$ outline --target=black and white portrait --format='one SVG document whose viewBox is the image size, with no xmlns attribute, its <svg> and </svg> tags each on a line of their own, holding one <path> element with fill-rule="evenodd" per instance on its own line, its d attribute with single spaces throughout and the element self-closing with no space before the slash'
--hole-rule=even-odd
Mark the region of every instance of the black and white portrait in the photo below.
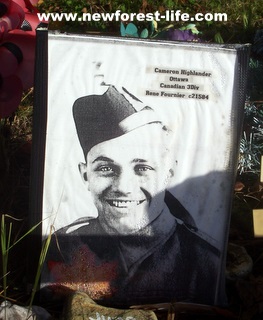
<svg viewBox="0 0 263 320">
<path fill-rule="evenodd" d="M 238 128 L 233 121 L 233 95 L 235 68 L 236 53 L 207 49 L 201 46 L 194 49 L 178 45 L 178 47 L 125 40 L 113 41 L 102 39 L 79 37 L 72 42 L 65 36 L 49 36 L 49 83 L 48 106 L 49 113 L 47 127 L 43 204 L 43 239 L 47 236 L 51 226 L 54 233 L 40 284 L 48 296 L 60 298 L 75 290 L 85 291 L 94 300 L 112 306 L 128 306 L 135 304 L 177 301 L 186 301 L 208 304 L 224 304 L 224 265 L 231 192 L 233 184 L 236 157 L 233 153 L 233 144 Z M 63 56 L 63 67 L 60 62 Z"/>
</svg>

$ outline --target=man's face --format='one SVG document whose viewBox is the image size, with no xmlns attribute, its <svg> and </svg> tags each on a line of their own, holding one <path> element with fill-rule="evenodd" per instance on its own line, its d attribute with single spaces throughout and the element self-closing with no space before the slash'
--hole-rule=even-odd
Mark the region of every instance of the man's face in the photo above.
<svg viewBox="0 0 263 320">
<path fill-rule="evenodd" d="M 169 155 L 161 139 L 154 139 L 151 134 L 151 130 L 137 129 L 118 138 L 101 143 L 93 147 L 88 154 L 87 159 L 87 164 L 82 164 L 80 169 L 88 188 L 92 195 L 95 204 L 98 210 L 98 218 L 103 228 L 111 233 L 128 234 L 134 233 L 147 225 L 151 222 L 160 214 L 164 207 L 164 198 L 165 188 L 172 174 L 172 170 L 166 165 L 166 159 Z M 162 129 L 158 126 L 159 135 Z M 156 127 L 153 132 L 156 134 Z"/>
</svg>

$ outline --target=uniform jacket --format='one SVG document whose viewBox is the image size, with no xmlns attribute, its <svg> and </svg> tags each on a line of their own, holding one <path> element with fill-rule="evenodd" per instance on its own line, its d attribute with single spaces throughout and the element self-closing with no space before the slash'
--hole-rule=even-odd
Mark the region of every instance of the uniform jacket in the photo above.
<svg viewBox="0 0 263 320">
<path fill-rule="evenodd" d="M 165 200 L 168 210 L 164 212 L 147 228 L 139 234 L 127 236 L 117 236 L 105 234 L 97 219 L 81 220 L 57 231 L 50 248 L 42 283 L 50 289 L 52 293 L 59 294 L 72 290 L 79 290 L 86 291 L 95 300 L 105 305 L 118 306 L 128 306 L 133 304 L 154 303 L 177 301 L 187 301 L 208 304 L 214 304 L 218 286 L 218 280 L 220 272 L 220 251 L 198 231 L 191 216 L 176 198 L 167 192 Z M 163 231 L 158 233 L 160 226 Z M 168 225 L 162 229 L 164 223 Z"/>
</svg>

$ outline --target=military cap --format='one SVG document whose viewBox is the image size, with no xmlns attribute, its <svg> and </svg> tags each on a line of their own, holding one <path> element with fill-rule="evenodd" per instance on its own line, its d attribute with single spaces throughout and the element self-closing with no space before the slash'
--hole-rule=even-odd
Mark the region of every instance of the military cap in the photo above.
<svg viewBox="0 0 263 320">
<path fill-rule="evenodd" d="M 85 158 L 92 147 L 102 142 L 113 139 L 144 125 L 152 123 L 161 123 L 154 111 L 150 107 L 146 106 L 138 99 L 123 88 L 123 93 L 121 93 L 113 86 L 109 86 L 106 92 L 101 95 L 90 95 L 79 98 L 73 103 L 73 115 L 78 136 Z"/>
</svg>

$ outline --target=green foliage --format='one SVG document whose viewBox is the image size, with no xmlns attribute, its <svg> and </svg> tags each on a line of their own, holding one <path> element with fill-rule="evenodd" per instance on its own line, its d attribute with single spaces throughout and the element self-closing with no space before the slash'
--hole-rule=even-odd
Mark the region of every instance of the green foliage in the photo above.
<svg viewBox="0 0 263 320">
<path fill-rule="evenodd" d="M 228 17 L 228 21 L 218 22 L 220 21 L 202 21 L 197 24 L 198 30 L 202 31 L 202 37 L 205 41 L 225 43 L 240 43 L 251 42 L 255 30 L 262 25 L 263 7 L 261 1 L 239 0 L 230 1 L 228 0 L 187 0 L 164 0 L 160 1 L 146 0 L 137 1 L 119 0 L 59 0 L 55 1 L 51 0 L 44 0 L 39 6 L 40 12 L 63 12 L 67 13 L 71 12 L 80 14 L 84 13 L 100 13 L 107 12 L 112 13 L 119 9 L 123 13 L 153 13 L 158 11 L 162 14 L 167 10 L 179 10 L 193 16 L 197 13 L 227 13 Z M 92 31 L 112 33 L 119 35 L 119 22 L 113 21 L 81 22 L 64 21 L 60 22 L 50 22 L 51 29 L 58 29 L 69 32 L 87 33 Z M 158 23 L 160 28 L 163 28 L 172 22 L 162 20 Z M 178 29 L 182 27 L 183 23 L 179 21 L 174 27 Z M 146 26 L 139 27 L 141 32 Z M 134 22 L 139 28 L 138 22 Z"/>
<path fill-rule="evenodd" d="M 249 95 L 249 99 L 252 101 L 259 101 L 263 100 L 263 61 L 256 60 L 251 58 L 250 60 L 249 67 L 250 71 L 249 76 L 248 87 Z"/>
<path fill-rule="evenodd" d="M 32 307 L 35 296 L 36 293 L 38 288 L 42 270 L 44 265 L 47 253 L 50 245 L 52 234 L 52 228 L 51 228 L 47 238 L 46 238 L 42 244 L 42 246 L 39 258 L 37 269 L 34 282 L 31 296 L 29 304 L 29 308 L 31 308 Z"/>
<path fill-rule="evenodd" d="M 249 102 L 245 106 L 245 110 L 244 129 L 240 144 L 240 155 L 238 169 L 239 174 L 248 173 L 259 174 L 260 170 L 260 165 L 261 155 L 263 155 L 263 104 L 255 105 L 257 104 Z"/>
<path fill-rule="evenodd" d="M 217 32 L 214 36 L 214 41 L 217 43 L 222 43 L 220 44 L 224 43 L 224 41 L 220 32 Z"/>
<path fill-rule="evenodd" d="M 21 236 L 19 237 L 13 235 L 13 221 L 22 221 L 6 214 L 2 214 L 1 221 L 1 235 L 0 233 L 1 241 L 2 268 L 3 294 L 4 299 L 7 300 L 9 295 L 7 294 L 8 288 L 8 277 L 13 272 L 8 270 L 8 265 L 10 253 L 17 245 L 19 243 L 26 237 L 34 231 L 42 222 L 40 222 L 31 228 Z M 50 244 L 52 233 L 52 229 L 47 238 L 43 243 L 36 272 L 35 278 L 29 304 L 29 312 L 32 307 L 34 299 L 39 283 L 41 273 L 46 256 Z"/>
<path fill-rule="evenodd" d="M 246 132 L 244 130 L 243 135 L 243 136 L 240 143 L 240 156 L 238 170 L 240 175 L 247 172 L 258 173 L 259 171 L 259 158 L 261 154 L 260 150 L 263 150 L 259 146 L 255 144 L 254 137 L 253 133 L 251 133 L 247 136 Z"/>
<path fill-rule="evenodd" d="M 125 37 L 146 38 L 155 38 L 165 40 L 175 40 L 194 41 L 198 41 L 197 35 L 200 33 L 197 29 L 195 24 L 189 24 L 178 29 L 176 29 L 171 25 L 167 26 L 160 30 L 157 29 L 157 21 L 152 21 L 148 23 L 148 27 L 144 27 L 141 32 L 134 23 L 128 23 L 126 27 L 121 21 L 120 32 L 121 36 Z"/>
<path fill-rule="evenodd" d="M 161 31 L 157 32 L 157 22 L 155 21 L 151 21 L 146 24 L 139 24 L 138 26 L 133 23 L 129 23 L 125 26 L 123 22 L 121 22 L 120 27 L 120 35 L 124 37 L 131 37 L 140 38 L 144 38 L 144 39 L 149 37 L 149 38 L 157 36 L 160 32 Z"/>
<path fill-rule="evenodd" d="M 40 223 L 35 226 L 19 238 L 16 240 L 12 242 L 12 233 L 13 225 L 12 221 L 17 220 L 15 221 L 19 221 L 19 219 L 15 219 L 15 218 L 8 215 L 2 214 L 1 221 L 1 244 L 2 260 L 2 264 L 3 276 L 2 274 L 3 283 L 4 297 L 6 300 L 7 296 L 7 277 L 9 273 L 8 270 L 8 263 L 10 250 L 14 247 L 21 241 L 29 234 L 35 230 L 39 225 Z M 11 219 L 11 222 L 6 223 L 6 218 Z"/>
<path fill-rule="evenodd" d="M 139 37 L 138 29 L 133 23 L 129 23 L 125 28 L 125 26 L 121 21 L 121 34 L 122 36 L 133 37 L 137 37 L 135 38 Z"/>
<path fill-rule="evenodd" d="M 240 144 L 240 155 L 238 169 L 239 174 L 248 173 L 259 175 L 260 169 L 260 165 L 261 155 L 263 155 L 263 62 L 255 59 L 251 58 L 249 64 L 249 70 L 248 91 L 249 95 L 247 103 L 245 104 L 244 115 L 244 120 L 243 133 Z"/>
<path fill-rule="evenodd" d="M 8 266 L 8 258 L 9 250 L 11 246 L 11 245 L 12 223 L 10 223 L 8 228 L 5 222 L 5 215 L 2 215 L 1 224 L 1 242 L 2 262 L 2 271 L 3 273 L 2 277 L 3 283 L 4 297 L 6 301 L 7 293 L 7 286 Z"/>
<path fill-rule="evenodd" d="M 189 24 L 186 26 L 184 26 L 179 29 L 182 30 L 192 30 L 190 31 L 194 34 L 199 34 L 200 32 L 199 30 L 198 32 L 196 25 L 194 24 Z"/>
</svg>

